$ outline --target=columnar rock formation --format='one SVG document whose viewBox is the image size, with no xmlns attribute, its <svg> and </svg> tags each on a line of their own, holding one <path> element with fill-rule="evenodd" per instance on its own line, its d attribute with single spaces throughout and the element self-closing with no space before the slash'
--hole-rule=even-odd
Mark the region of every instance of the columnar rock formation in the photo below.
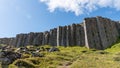
<svg viewBox="0 0 120 68">
<path fill-rule="evenodd" d="M 99 17 L 95 17 L 91 18 L 86 18 L 84 22 L 85 37 L 86 44 L 85 44 L 88 48 L 103 49 L 104 49 L 110 46 L 117 41 L 117 40 L 119 36 L 116 26 L 116 22 L 110 20 L 110 19 Z"/>
<path fill-rule="evenodd" d="M 0 38 L 0 44 L 13 45 L 14 45 L 15 38 Z"/>
<path fill-rule="evenodd" d="M 19 34 L 15 36 L 17 37 L 13 38 L 0 38 L 0 44 L 4 44 L 17 47 L 29 45 L 36 45 L 36 46 L 40 45 L 44 45 L 61 46 L 74 46 L 76 45 L 81 46 L 85 46 L 89 48 L 102 49 L 104 49 L 111 46 L 112 44 L 116 42 L 120 34 L 120 23 L 116 21 L 113 21 L 107 18 L 103 18 L 98 16 L 99 17 L 85 18 L 83 23 L 79 24 L 74 24 L 66 26 L 60 26 L 57 28 L 51 29 L 50 31 L 40 32 L 37 33 L 31 32 L 27 34 Z"/>
</svg>

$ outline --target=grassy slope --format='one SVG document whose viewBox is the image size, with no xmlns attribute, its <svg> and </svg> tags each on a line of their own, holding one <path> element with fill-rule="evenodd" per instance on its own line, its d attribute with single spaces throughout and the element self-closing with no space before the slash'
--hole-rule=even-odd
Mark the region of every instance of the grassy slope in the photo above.
<svg viewBox="0 0 120 68">
<path fill-rule="evenodd" d="M 90 53 L 85 53 L 80 56 L 77 60 L 78 61 L 76 61 L 72 64 L 70 68 L 119 68 L 120 66 L 120 43 L 116 43 L 118 44 L 114 44 L 111 48 L 109 48 L 103 51 L 96 51 L 91 53 L 89 52 Z"/>
<path fill-rule="evenodd" d="M 41 52 L 46 55 L 44 56 L 46 57 L 40 58 L 30 57 L 30 56 L 25 54 L 24 57 L 24 58 L 17 60 L 12 64 L 8 66 L 10 67 L 8 68 L 17 68 L 19 67 L 15 66 L 15 63 L 20 61 L 27 65 L 28 67 L 29 68 L 35 68 L 33 67 L 38 68 L 119 68 L 120 66 L 120 43 L 118 43 L 116 44 L 110 48 L 107 49 L 103 51 L 99 50 L 97 50 L 97 51 L 93 49 L 89 50 L 87 48 L 83 47 L 76 46 L 74 47 L 68 47 L 66 48 L 62 47 L 58 47 L 60 50 L 60 52 L 51 52 L 53 53 L 47 52 Z"/>
</svg>

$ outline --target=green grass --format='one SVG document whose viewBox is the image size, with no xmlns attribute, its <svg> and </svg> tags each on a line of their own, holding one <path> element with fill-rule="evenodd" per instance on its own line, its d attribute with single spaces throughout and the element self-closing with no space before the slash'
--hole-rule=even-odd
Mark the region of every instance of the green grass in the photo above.
<svg viewBox="0 0 120 68">
<path fill-rule="evenodd" d="M 120 43 L 116 43 L 118 44 L 114 44 L 112 47 L 105 50 L 98 50 L 92 49 L 88 49 L 85 47 L 74 46 L 74 47 L 58 47 L 60 50 L 60 52 L 46 52 L 48 51 L 39 52 L 45 55 L 45 57 L 32 57 L 28 54 L 23 54 L 23 58 L 17 60 L 13 63 L 9 65 L 9 68 L 20 68 L 15 64 L 21 61 L 21 65 L 22 63 L 27 64 L 25 65 L 27 66 L 23 65 L 23 68 L 119 68 L 120 66 Z M 43 47 L 46 47 L 44 48 L 51 47 L 47 45 Z"/>
<path fill-rule="evenodd" d="M 120 52 L 120 43 L 116 43 L 118 44 L 114 44 L 111 48 L 106 49 L 105 51 L 109 52 L 114 53 Z"/>
</svg>

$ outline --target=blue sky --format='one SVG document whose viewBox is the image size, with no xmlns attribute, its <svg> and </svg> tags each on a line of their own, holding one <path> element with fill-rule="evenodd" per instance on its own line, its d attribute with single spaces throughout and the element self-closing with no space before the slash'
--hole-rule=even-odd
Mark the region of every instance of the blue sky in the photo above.
<svg viewBox="0 0 120 68">
<path fill-rule="evenodd" d="M 0 37 L 15 37 L 15 35 L 21 33 L 38 32 L 42 32 L 56 27 L 61 26 L 68 25 L 74 23 L 81 23 L 85 17 L 101 16 L 110 18 L 113 20 L 120 20 L 120 0 L 70 0 L 72 1 L 68 0 L 0 0 Z M 96 2 L 93 2 L 94 1 Z M 98 2 L 99 1 L 101 2 Z"/>
</svg>

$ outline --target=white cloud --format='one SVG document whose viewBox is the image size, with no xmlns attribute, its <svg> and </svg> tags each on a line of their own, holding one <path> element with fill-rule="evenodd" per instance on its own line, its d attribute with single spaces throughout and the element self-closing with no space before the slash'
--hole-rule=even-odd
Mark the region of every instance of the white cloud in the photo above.
<svg viewBox="0 0 120 68">
<path fill-rule="evenodd" d="M 120 10 L 120 0 L 114 0 L 114 8 L 117 8 L 115 9 Z"/>
<path fill-rule="evenodd" d="M 44 3 L 48 6 L 48 10 L 51 12 L 53 12 L 57 9 L 61 9 L 67 12 L 73 12 L 76 14 L 74 15 L 78 15 L 77 16 L 85 13 L 89 13 L 100 8 L 106 7 L 113 8 L 114 8 L 119 11 L 120 9 L 120 0 L 40 0 L 40 2 Z"/>
</svg>

